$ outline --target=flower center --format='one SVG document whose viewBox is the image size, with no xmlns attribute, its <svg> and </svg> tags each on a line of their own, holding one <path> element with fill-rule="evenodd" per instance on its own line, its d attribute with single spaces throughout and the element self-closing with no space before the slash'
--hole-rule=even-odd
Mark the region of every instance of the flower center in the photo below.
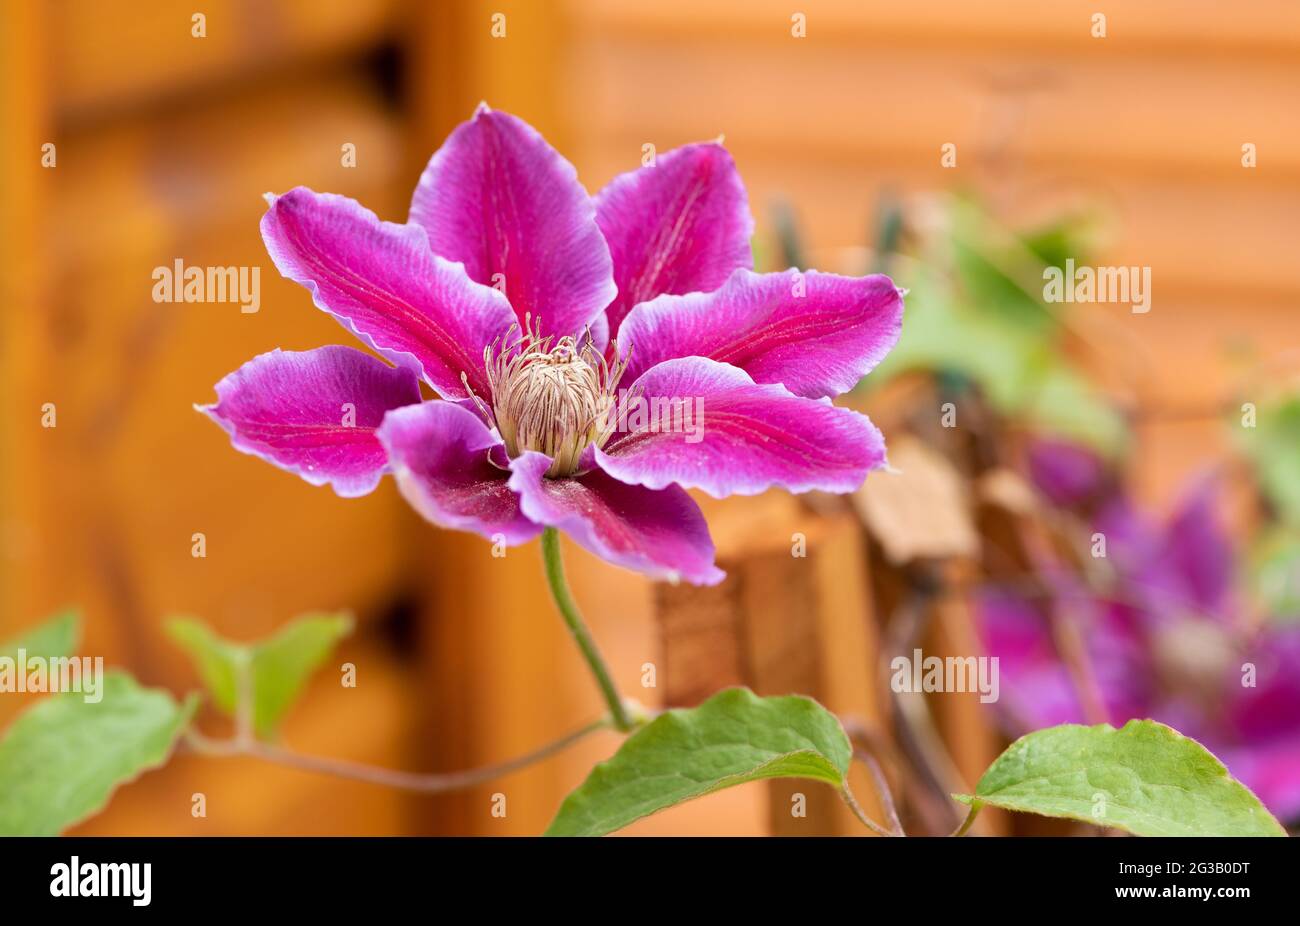
<svg viewBox="0 0 1300 926">
<path fill-rule="evenodd" d="M 508 332 L 503 343 L 495 343 L 485 350 L 484 360 L 493 398 L 492 413 L 510 458 L 531 450 L 548 455 L 553 461 L 545 476 L 552 478 L 568 477 L 577 471 L 584 450 L 589 446 L 602 447 L 613 430 L 614 391 L 626 365 L 625 359 L 610 365 L 587 336 L 580 347 L 577 337 L 567 336 L 554 341 L 552 336 L 542 337 L 539 329 L 526 329 L 512 341 Z"/>
</svg>

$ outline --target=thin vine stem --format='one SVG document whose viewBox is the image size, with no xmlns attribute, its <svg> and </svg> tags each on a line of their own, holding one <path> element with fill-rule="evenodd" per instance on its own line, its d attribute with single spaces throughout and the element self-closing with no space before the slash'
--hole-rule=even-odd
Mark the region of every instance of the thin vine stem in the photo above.
<svg viewBox="0 0 1300 926">
<path fill-rule="evenodd" d="M 905 836 L 892 794 L 891 790 L 880 766 L 873 755 L 865 749 L 860 748 L 854 751 L 854 757 L 859 759 L 868 769 L 884 809 L 891 836 Z"/>
<path fill-rule="evenodd" d="M 235 742 L 245 746 L 255 741 L 255 729 L 252 655 L 248 647 L 240 647 L 236 652 L 235 668 L 236 682 Z"/>
<path fill-rule="evenodd" d="M 621 732 L 629 732 L 634 726 L 605 663 L 572 597 L 565 577 L 558 533 L 554 527 L 545 527 L 541 537 L 541 545 L 547 580 L 556 606 L 587 663 L 606 701 L 614 727 Z"/>
<path fill-rule="evenodd" d="M 876 757 L 876 737 L 865 723 L 857 717 L 846 716 L 839 719 L 854 749 L 852 755 L 866 766 L 871 776 L 887 820 L 891 836 L 905 836 L 890 786 L 881 766 Z"/>
<path fill-rule="evenodd" d="M 557 531 L 546 527 L 541 538 L 546 576 L 555 603 L 597 681 L 609 708 L 608 715 L 522 756 L 497 764 L 455 772 L 426 774 L 387 769 L 344 760 L 303 754 L 255 738 L 253 727 L 251 666 L 245 660 L 238 668 L 239 693 L 235 737 L 223 740 L 211 739 L 193 729 L 186 733 L 185 743 L 197 753 L 214 756 L 246 756 L 299 770 L 421 793 L 438 793 L 465 789 L 509 774 L 547 759 L 599 730 L 612 729 L 627 733 L 636 726 L 618 692 L 569 590 L 564 574 Z"/>
<path fill-rule="evenodd" d="M 977 802 L 973 802 L 965 819 L 951 835 L 954 837 L 961 837 L 967 834 L 973 825 L 982 805 Z"/>
<path fill-rule="evenodd" d="M 552 757 L 595 732 L 612 727 L 611 720 L 607 717 L 591 723 L 529 753 L 501 763 L 478 768 L 445 773 L 415 773 L 370 766 L 349 761 L 302 754 L 264 741 L 235 739 L 213 740 L 192 729 L 186 733 L 186 743 L 197 753 L 215 756 L 248 756 L 279 765 L 309 772 L 427 794 L 462 790 L 504 776 Z"/>
<path fill-rule="evenodd" d="M 860 806 L 846 783 L 840 790 L 841 795 L 847 805 L 860 822 L 878 835 L 884 837 L 891 837 L 899 834 L 892 833 L 871 819 Z"/>
</svg>

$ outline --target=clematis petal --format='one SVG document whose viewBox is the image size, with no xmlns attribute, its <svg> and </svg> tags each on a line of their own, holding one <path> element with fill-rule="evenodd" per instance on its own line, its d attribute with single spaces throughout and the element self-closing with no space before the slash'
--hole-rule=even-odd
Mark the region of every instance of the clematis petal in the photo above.
<svg viewBox="0 0 1300 926">
<path fill-rule="evenodd" d="M 552 461 L 545 455 L 529 451 L 512 460 L 509 486 L 519 494 L 522 510 L 531 520 L 564 530 L 580 545 L 607 561 L 661 579 L 711 585 L 720 582 L 725 574 L 714 565 L 714 546 L 701 510 L 685 491 L 675 486 L 656 491 L 619 482 L 597 469 L 575 478 L 547 479 L 544 475 Z"/>
<path fill-rule="evenodd" d="M 719 290 L 709 293 L 662 296 L 633 308 L 617 333 L 620 352 L 629 357 L 628 377 L 635 377 L 666 359 L 698 355 L 741 367 L 759 383 L 780 383 L 797 395 L 816 399 L 846 392 L 881 361 L 900 336 L 903 305 L 900 292 L 886 275 L 851 278 L 811 271 L 759 274 L 738 269 Z"/>
<path fill-rule="evenodd" d="M 547 334 L 576 335 L 597 318 L 616 293 L 608 247 L 597 226 L 594 205 L 577 179 L 574 167 L 554 150 L 537 131 L 516 117 L 481 106 L 471 120 L 457 127 L 430 160 L 413 195 L 409 220 L 426 228 L 434 254 L 463 263 L 472 280 L 495 287 L 500 282 L 521 324 L 530 313 Z"/>
<path fill-rule="evenodd" d="M 591 324 L 587 332 L 590 336 L 593 347 L 600 354 L 604 354 L 610 339 L 610 326 L 605 313 L 601 313 Z"/>
<path fill-rule="evenodd" d="M 1169 521 L 1162 526 L 1124 498 L 1114 498 L 1100 510 L 1094 521 L 1094 529 L 1106 536 L 1110 560 L 1128 589 L 1129 595 L 1147 602 L 1151 612 L 1165 622 L 1190 614 L 1213 617 L 1224 622 L 1231 622 L 1232 583 L 1234 550 L 1215 513 L 1211 481 L 1197 481 L 1184 494 Z"/>
<path fill-rule="evenodd" d="M 1294 739 L 1272 742 L 1256 746 L 1227 746 L 1214 750 L 1234 776 L 1247 786 L 1276 817 L 1287 823 L 1300 822 L 1300 740 Z"/>
<path fill-rule="evenodd" d="M 1047 617 L 1038 604 L 1001 590 L 985 589 L 976 600 L 976 624 L 987 654 L 999 660 L 1000 686 L 999 707 L 1016 735 L 1056 724 L 1085 722 L 1087 716 L 1080 702 L 1076 683 L 1057 653 Z M 1092 674 L 1108 720 L 1117 725 L 1136 717 L 1151 716 L 1154 700 L 1150 679 L 1155 675 L 1154 668 L 1127 626 L 1125 613 L 1110 604 L 1071 594 L 1065 588 L 1056 588 L 1055 606 L 1063 609 L 1058 618 L 1082 622 Z"/>
<path fill-rule="evenodd" d="M 313 485 L 331 484 L 340 497 L 364 496 L 375 488 L 387 467 L 387 457 L 374 432 L 389 410 L 419 402 L 421 398 L 416 374 L 407 369 L 390 367 L 374 357 L 349 347 L 331 346 L 305 352 L 272 351 L 258 356 L 216 384 L 217 404 L 197 407 L 228 433 L 235 448 L 297 474 Z"/>
<path fill-rule="evenodd" d="M 1106 464 L 1101 456 L 1089 448 L 1069 441 L 1042 437 L 1031 440 L 1026 453 L 1029 473 L 1034 483 L 1053 505 L 1065 507 L 1080 505 L 1093 500 L 1105 486 Z"/>
<path fill-rule="evenodd" d="M 754 225 L 745 190 L 730 154 L 718 142 L 686 145 L 657 156 L 654 163 L 615 177 L 595 198 L 598 224 L 611 250 L 618 295 L 606 310 L 611 331 L 617 333 L 622 320 L 635 305 L 662 295 L 714 290 L 725 282 L 735 268 L 752 268 L 750 240 Z"/>
<path fill-rule="evenodd" d="M 1164 569 L 1168 583 L 1186 602 L 1208 614 L 1222 616 L 1228 614 L 1232 590 L 1235 550 L 1215 511 L 1215 481 L 1211 478 L 1202 478 L 1190 487 L 1167 525 L 1162 550 L 1157 561 Z"/>
<path fill-rule="evenodd" d="M 521 544 L 539 534 L 542 527 L 531 522 L 520 509 L 519 498 L 507 485 L 508 473 L 493 462 L 504 463 L 504 455 L 499 441 L 475 414 L 458 403 L 435 401 L 394 411 L 385 418 L 376 435 L 388 453 L 394 477 L 403 496 L 425 518 L 438 526 L 473 532 L 494 540 L 499 538 L 509 545 Z"/>
<path fill-rule="evenodd" d="M 1244 741 L 1257 743 L 1272 739 L 1289 740 L 1300 746 L 1300 626 L 1282 626 L 1266 628 L 1254 639 L 1247 654 L 1249 663 L 1255 667 L 1254 685 L 1242 685 L 1240 669 L 1235 667 L 1230 673 L 1226 717 L 1233 731 Z"/>
<path fill-rule="evenodd" d="M 986 591 L 976 602 L 976 623 L 987 654 L 999 661 L 999 709 L 1015 735 L 1035 729 L 1066 722 L 1081 722 L 1083 716 L 1069 674 L 1057 657 L 1046 619 L 1032 604 L 1017 597 Z"/>
<path fill-rule="evenodd" d="M 335 316 L 341 323 L 381 355 L 421 373 L 429 384 L 445 397 L 458 399 L 467 395 L 460 378 L 463 371 L 480 397 L 488 394 L 482 350 L 515 320 L 503 294 L 470 281 L 462 268 L 432 254 L 422 227 L 383 222 L 350 198 L 299 188 L 276 198 L 260 223 L 267 249 L 282 275 L 309 288 L 316 305 Z"/>
<path fill-rule="evenodd" d="M 635 383 L 615 425 L 620 432 L 595 456 L 602 470 L 619 480 L 656 489 L 676 483 L 688 488 L 699 488 L 715 497 L 756 494 L 778 484 L 796 493 L 816 489 L 832 492 L 850 492 L 859 487 L 869 471 L 885 463 L 884 438 L 864 415 L 820 401 L 796 396 L 779 384 L 756 384 L 744 370 L 699 356 L 667 361 L 651 369 Z"/>
<path fill-rule="evenodd" d="M 1205 710 L 1203 692 L 1189 704 L 1194 712 L 1183 726 L 1175 725 L 1181 718 L 1152 714 L 1202 743 L 1223 761 L 1231 773 L 1245 784 L 1284 823 L 1300 822 L 1300 625 L 1266 625 L 1240 655 L 1244 662 L 1232 657 L 1225 675 L 1225 687 L 1212 695 L 1214 710 Z M 1253 684 L 1244 684 L 1242 671 L 1247 664 L 1254 668 Z"/>
</svg>

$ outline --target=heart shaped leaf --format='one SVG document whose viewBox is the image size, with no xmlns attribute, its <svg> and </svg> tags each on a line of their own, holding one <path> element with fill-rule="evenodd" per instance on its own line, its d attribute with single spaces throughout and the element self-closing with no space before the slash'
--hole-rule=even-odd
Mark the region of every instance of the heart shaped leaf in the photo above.
<svg viewBox="0 0 1300 926">
<path fill-rule="evenodd" d="M 850 744 L 837 719 L 813 700 L 801 696 L 760 697 L 745 688 L 723 690 L 695 708 L 669 710 L 632 734 L 612 758 L 596 766 L 583 784 L 567 797 L 545 835 L 605 835 L 664 808 L 725 788 L 755 780 L 782 777 L 809 778 L 843 789 L 852 753 Z"/>
<path fill-rule="evenodd" d="M 978 783 L 975 795 L 953 795 L 958 800 L 976 806 L 987 804 L 1010 810 L 1083 821 L 1147 836 L 1286 836 L 1285 830 L 1250 791 L 1233 777 L 1216 757 L 1197 742 L 1158 722 L 1132 719 L 1120 730 L 1105 724 L 1090 726 L 1068 724 L 1037 731 L 1018 739 L 992 764 Z"/>
<path fill-rule="evenodd" d="M 47 659 L 70 656 L 77 647 L 80 633 L 80 615 L 76 610 L 70 609 L 60 613 L 13 639 L 0 643 L 0 658 L 7 657 L 16 659 L 20 648 L 30 657 L 37 656 Z"/>
<path fill-rule="evenodd" d="M 118 671 L 106 673 L 101 682 L 102 698 L 92 703 L 80 692 L 69 692 L 44 699 L 20 716 L 0 741 L 0 835 L 54 835 L 103 808 L 116 787 L 165 762 L 198 703 L 194 697 L 179 705 L 167 691 L 143 689 L 129 674 Z"/>
</svg>

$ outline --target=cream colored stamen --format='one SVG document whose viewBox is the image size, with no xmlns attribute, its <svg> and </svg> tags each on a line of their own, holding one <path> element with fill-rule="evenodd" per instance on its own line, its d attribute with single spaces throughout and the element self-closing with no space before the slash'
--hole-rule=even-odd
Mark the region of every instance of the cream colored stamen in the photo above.
<svg viewBox="0 0 1300 926">
<path fill-rule="evenodd" d="M 515 328 L 485 350 L 484 361 L 493 399 L 491 411 L 510 458 L 529 450 L 544 453 L 554 460 L 545 475 L 550 478 L 570 477 L 578 468 L 583 451 L 589 446 L 602 447 L 612 432 L 615 422 L 612 412 L 615 390 L 626 366 L 626 357 L 610 365 L 586 335 L 580 347 L 577 337 L 541 337 L 540 328 L 529 324 L 511 341 Z"/>
</svg>

